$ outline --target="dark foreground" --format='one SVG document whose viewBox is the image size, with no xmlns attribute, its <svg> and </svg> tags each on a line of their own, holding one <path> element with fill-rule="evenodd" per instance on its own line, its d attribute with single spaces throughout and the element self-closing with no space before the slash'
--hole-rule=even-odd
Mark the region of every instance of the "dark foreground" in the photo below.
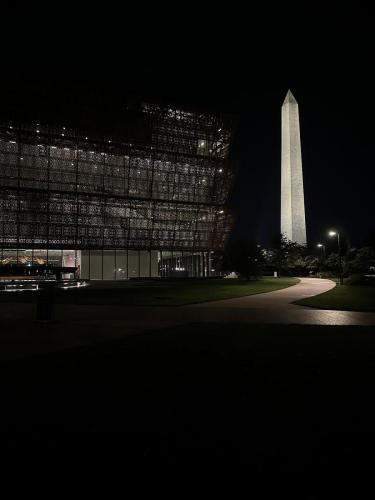
<svg viewBox="0 0 375 500">
<path fill-rule="evenodd" d="M 1 414 L 2 444 L 18 452 L 26 448 L 41 449 L 56 447 L 72 453 L 78 448 L 88 450 L 100 446 L 121 448 L 121 456 L 136 461 L 203 461 L 240 462 L 250 465 L 254 472 L 307 475 L 312 471 L 331 476 L 359 466 L 365 469 L 373 463 L 365 458 L 374 446 L 375 329 L 370 327 L 281 326 L 193 324 L 25 360 L 1 363 L 1 378 L 2 409 Z"/>
</svg>

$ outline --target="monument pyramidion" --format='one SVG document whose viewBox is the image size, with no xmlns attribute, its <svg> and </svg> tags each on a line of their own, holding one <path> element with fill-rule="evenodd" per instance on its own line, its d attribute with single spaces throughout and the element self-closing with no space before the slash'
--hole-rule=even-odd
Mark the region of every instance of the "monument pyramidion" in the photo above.
<svg viewBox="0 0 375 500">
<path fill-rule="evenodd" d="M 290 90 L 288 90 L 281 109 L 282 121 L 281 167 L 281 233 L 289 240 L 302 245 L 307 245 L 306 233 L 305 210 L 301 147 L 298 103 Z"/>
</svg>

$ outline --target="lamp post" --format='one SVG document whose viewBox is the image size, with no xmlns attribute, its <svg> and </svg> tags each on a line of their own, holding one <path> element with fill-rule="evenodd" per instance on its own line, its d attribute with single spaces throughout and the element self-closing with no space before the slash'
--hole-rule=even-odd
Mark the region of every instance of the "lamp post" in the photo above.
<svg viewBox="0 0 375 500">
<path fill-rule="evenodd" d="M 322 251 L 324 259 L 325 259 L 326 255 L 325 246 L 324 244 L 318 243 L 317 246 L 318 248 L 322 248 Z"/>
<path fill-rule="evenodd" d="M 323 268 L 323 263 L 325 262 L 326 258 L 325 245 L 318 242 L 317 247 L 322 249 L 322 257 L 320 263 L 320 272 L 322 272 Z"/>
<path fill-rule="evenodd" d="M 330 232 L 329 230 L 329 236 L 332 237 L 337 236 L 338 251 L 339 261 L 339 281 L 342 286 L 343 283 L 343 276 L 342 263 L 341 254 L 340 237 L 340 233 L 337 231 L 335 231 L 331 230 Z"/>
</svg>

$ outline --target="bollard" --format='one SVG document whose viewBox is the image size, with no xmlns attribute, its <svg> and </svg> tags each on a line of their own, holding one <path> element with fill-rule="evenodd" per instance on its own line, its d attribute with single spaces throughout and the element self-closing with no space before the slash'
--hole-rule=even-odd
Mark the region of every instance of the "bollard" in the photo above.
<svg viewBox="0 0 375 500">
<path fill-rule="evenodd" d="M 36 293 L 36 321 L 47 322 L 52 320 L 54 315 L 54 294 L 55 282 L 47 282 L 42 284 L 41 284 L 39 289 Z"/>
</svg>

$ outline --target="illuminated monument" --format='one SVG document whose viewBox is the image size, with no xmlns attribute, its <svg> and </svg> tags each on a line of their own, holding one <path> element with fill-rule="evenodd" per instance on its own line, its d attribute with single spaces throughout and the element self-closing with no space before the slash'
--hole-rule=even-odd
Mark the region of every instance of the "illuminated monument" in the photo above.
<svg viewBox="0 0 375 500">
<path fill-rule="evenodd" d="M 282 144 L 281 167 L 281 232 L 287 239 L 302 245 L 306 245 L 306 234 L 305 211 L 302 164 L 298 103 L 289 89 L 282 106 Z"/>
</svg>

